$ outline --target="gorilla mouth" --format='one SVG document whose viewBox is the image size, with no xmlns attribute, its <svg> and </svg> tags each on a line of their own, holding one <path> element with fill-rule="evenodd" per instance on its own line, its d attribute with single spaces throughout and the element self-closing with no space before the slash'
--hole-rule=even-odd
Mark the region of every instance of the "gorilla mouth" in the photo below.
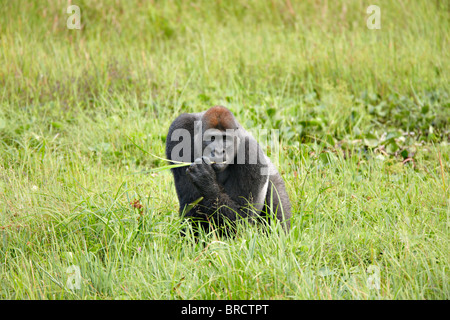
<svg viewBox="0 0 450 320">
<path fill-rule="evenodd" d="M 212 164 L 213 168 L 217 171 L 221 171 L 225 169 L 228 165 L 229 164 L 225 161 L 223 162 L 212 162 Z"/>
</svg>

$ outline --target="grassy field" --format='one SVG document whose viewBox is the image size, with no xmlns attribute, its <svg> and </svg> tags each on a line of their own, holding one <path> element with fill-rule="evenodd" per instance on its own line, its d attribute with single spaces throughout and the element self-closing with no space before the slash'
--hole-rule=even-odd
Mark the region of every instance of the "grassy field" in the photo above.
<svg viewBox="0 0 450 320">
<path fill-rule="evenodd" d="M 450 28 L 449 3 L 441 0 L 376 1 L 381 10 L 381 29 L 367 29 L 367 1 L 288 0 L 188 1 L 71 1 L 81 8 L 81 30 L 67 29 L 68 1 L 0 1 L 0 299 L 450 299 L 449 271 L 450 101 L 449 93 L 450 55 Z M 178 215 L 178 202 L 170 171 L 139 175 L 139 171 L 160 167 L 166 163 L 141 151 L 127 137 L 151 153 L 164 157 L 165 138 L 171 121 L 181 112 L 199 112 L 219 103 L 230 108 L 245 128 L 279 129 L 281 146 L 278 166 L 284 177 L 293 208 L 292 230 L 286 236 L 276 224 L 266 234 L 248 226 L 240 226 L 235 239 L 223 239 L 203 234 L 197 244 L 191 236 L 180 238 L 180 232 L 186 225 Z M 80 270 L 80 282 L 72 285 L 73 265 Z"/>
</svg>

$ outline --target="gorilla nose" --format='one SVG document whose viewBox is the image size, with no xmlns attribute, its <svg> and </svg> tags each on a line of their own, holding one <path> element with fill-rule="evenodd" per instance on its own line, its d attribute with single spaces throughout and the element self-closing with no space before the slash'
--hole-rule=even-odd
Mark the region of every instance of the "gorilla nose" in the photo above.
<svg viewBox="0 0 450 320">
<path fill-rule="evenodd" d="M 223 150 L 214 150 L 213 153 L 213 157 L 216 159 L 223 159 L 223 158 L 225 154 Z"/>
</svg>

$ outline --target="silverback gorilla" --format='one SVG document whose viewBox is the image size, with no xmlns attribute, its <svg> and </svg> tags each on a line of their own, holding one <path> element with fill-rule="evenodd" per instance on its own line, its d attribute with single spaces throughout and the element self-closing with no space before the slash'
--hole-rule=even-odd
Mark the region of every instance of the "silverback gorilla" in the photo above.
<svg viewBox="0 0 450 320">
<path fill-rule="evenodd" d="M 256 141 L 237 121 L 233 114 L 226 108 L 222 106 L 215 106 L 201 113 L 182 114 L 176 118 L 170 126 L 166 141 L 166 155 L 169 160 L 176 162 L 191 162 L 189 168 L 183 167 L 172 168 L 176 190 L 180 206 L 180 213 L 193 222 L 197 235 L 198 227 L 202 227 L 207 231 L 213 228 L 222 234 L 230 229 L 238 219 L 263 222 L 275 217 L 281 222 L 284 230 L 288 231 L 290 227 L 291 207 L 285 188 L 284 182 L 277 170 Z M 186 213 L 186 208 L 201 198 L 199 202 Z"/>
</svg>

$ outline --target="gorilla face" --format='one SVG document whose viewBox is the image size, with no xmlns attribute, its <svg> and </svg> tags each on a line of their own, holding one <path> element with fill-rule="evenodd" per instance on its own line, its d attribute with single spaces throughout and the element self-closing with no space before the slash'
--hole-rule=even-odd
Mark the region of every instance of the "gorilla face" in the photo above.
<svg viewBox="0 0 450 320">
<path fill-rule="evenodd" d="M 239 139 L 237 135 L 237 130 L 227 129 L 226 132 L 213 128 L 205 131 L 203 135 L 203 156 L 210 158 L 211 161 L 214 162 L 213 167 L 215 170 L 220 172 L 226 169 L 228 165 L 234 163 L 234 159 L 236 155 L 238 148 Z"/>
</svg>

